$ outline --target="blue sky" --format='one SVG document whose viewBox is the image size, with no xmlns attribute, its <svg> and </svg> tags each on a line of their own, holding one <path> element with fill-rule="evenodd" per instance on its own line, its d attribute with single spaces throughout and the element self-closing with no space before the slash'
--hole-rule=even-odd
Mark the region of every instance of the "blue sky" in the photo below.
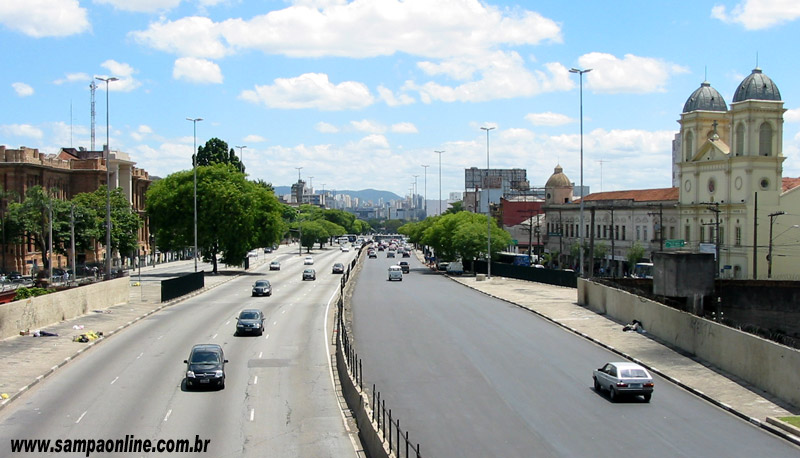
<svg viewBox="0 0 800 458">
<path fill-rule="evenodd" d="M 486 166 L 486 135 L 481 126 L 496 127 L 489 134 L 491 168 L 526 168 L 532 186 L 542 186 L 558 163 L 575 183 L 580 179 L 578 76 L 567 71 L 573 67 L 594 69 L 584 76 L 584 181 L 593 191 L 666 187 L 671 186 L 671 143 L 685 99 L 706 79 L 730 102 L 737 85 L 757 65 L 778 85 L 787 110 L 784 128 L 784 176 L 800 176 L 800 85 L 797 74 L 800 3 L 782 0 L 735 0 L 664 2 L 409 0 L 30 0 L 0 2 L 0 39 L 3 69 L 0 73 L 0 144 L 15 148 L 23 145 L 53 154 L 61 147 L 90 147 L 90 83 L 95 75 L 121 78 L 110 84 L 110 143 L 151 174 L 160 176 L 191 167 L 192 125 L 186 118 L 197 118 L 197 143 L 215 136 L 242 150 L 249 175 L 279 185 L 289 185 L 300 175 L 319 190 L 376 188 L 408 195 L 417 177 L 417 193 L 438 198 L 439 156 L 433 151 L 442 150 L 442 192 L 463 191 L 464 168 Z M 105 144 L 106 92 L 103 82 L 96 93 L 96 147 Z"/>
</svg>

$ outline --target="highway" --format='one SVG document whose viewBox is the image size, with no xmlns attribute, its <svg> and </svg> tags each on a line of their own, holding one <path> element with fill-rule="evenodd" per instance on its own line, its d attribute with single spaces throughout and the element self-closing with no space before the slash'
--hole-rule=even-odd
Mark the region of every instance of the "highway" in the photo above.
<svg viewBox="0 0 800 458">
<path fill-rule="evenodd" d="M 192 446 L 198 437 L 208 448 L 195 456 L 218 457 L 356 457 L 354 446 L 346 431 L 331 375 L 324 328 L 329 303 L 339 288 L 341 275 L 330 274 L 333 262 L 348 262 L 356 254 L 332 249 L 313 252 L 318 280 L 301 282 L 302 260 L 296 253 L 266 255 L 282 262 L 282 270 L 269 272 L 267 264 L 197 296 L 156 313 L 103 342 L 63 368 L 0 413 L 0 456 L 10 456 L 10 439 L 78 439 L 115 440 L 127 438 L 158 440 L 187 439 Z M 199 343 L 220 343 L 230 364 L 226 366 L 226 388 L 218 391 L 187 391 L 183 382 L 186 358 L 192 345 Z M 264 336 L 235 337 L 236 314 L 243 308 L 262 308 L 266 318 Z M 274 284 L 272 297 L 250 297 L 250 287 L 256 278 L 267 278 Z M 51 456 L 86 456 L 81 454 L 52 454 Z M 149 456 L 167 456 L 155 452 Z"/>
<path fill-rule="evenodd" d="M 424 457 L 565 457 L 569 456 L 640 457 L 799 456 L 799 449 L 657 377 L 655 393 L 650 404 L 637 400 L 615 403 L 592 389 L 591 370 L 620 357 L 521 308 L 476 292 L 429 270 L 411 257 L 411 272 L 400 282 L 387 282 L 387 267 L 400 259 L 387 259 L 382 251 L 377 259 L 365 259 L 352 296 L 354 346 L 363 362 L 364 388 L 376 384 L 382 399 L 409 432 L 410 441 L 419 443 Z"/>
</svg>

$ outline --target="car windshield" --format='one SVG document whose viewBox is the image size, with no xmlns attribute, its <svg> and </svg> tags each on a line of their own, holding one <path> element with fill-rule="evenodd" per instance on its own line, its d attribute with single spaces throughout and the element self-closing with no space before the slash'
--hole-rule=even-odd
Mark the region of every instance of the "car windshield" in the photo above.
<svg viewBox="0 0 800 458">
<path fill-rule="evenodd" d="M 255 284 L 256 287 L 265 287 L 269 286 L 269 283 L 265 281 L 257 281 Z"/>
<path fill-rule="evenodd" d="M 627 378 L 648 378 L 647 373 L 641 369 L 637 369 L 622 369 L 620 372 L 620 377 Z"/>
<path fill-rule="evenodd" d="M 191 360 L 191 364 L 219 364 L 219 356 L 217 353 L 208 351 L 195 352 Z"/>
<path fill-rule="evenodd" d="M 259 315 L 255 312 L 242 312 L 239 317 L 240 319 L 249 320 L 256 319 Z"/>
</svg>

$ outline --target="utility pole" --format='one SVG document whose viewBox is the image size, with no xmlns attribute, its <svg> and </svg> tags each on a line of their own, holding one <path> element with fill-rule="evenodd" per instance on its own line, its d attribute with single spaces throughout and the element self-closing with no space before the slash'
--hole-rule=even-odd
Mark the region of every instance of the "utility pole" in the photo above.
<svg viewBox="0 0 800 458">
<path fill-rule="evenodd" d="M 654 216 L 658 215 L 659 220 L 658 221 L 658 231 L 659 235 L 658 238 L 660 245 L 659 251 L 663 251 L 664 249 L 663 221 L 663 203 L 657 204 L 651 204 L 647 206 L 652 207 L 658 207 L 658 213 L 652 212 L 647 212 L 648 216 Z"/>
<path fill-rule="evenodd" d="M 707 225 L 715 225 L 716 235 L 715 233 L 716 255 L 716 269 L 715 278 L 718 278 L 720 275 L 720 236 L 719 232 L 720 224 L 720 217 L 719 202 L 713 202 L 711 203 L 700 203 L 704 205 L 708 205 L 707 209 L 710 211 L 715 213 L 715 222 Z"/>
<path fill-rule="evenodd" d="M 613 204 L 610 208 L 610 216 L 611 220 L 609 229 L 611 241 L 611 264 L 612 278 L 616 278 L 616 271 L 615 252 L 615 248 L 614 217 L 614 208 Z"/>
<path fill-rule="evenodd" d="M 757 230 L 758 226 L 757 222 L 758 206 L 757 190 L 754 194 L 754 205 L 753 228 L 753 280 L 757 279 L 757 273 L 758 259 L 757 261 L 758 243 Z"/>
<path fill-rule="evenodd" d="M 772 268 L 772 263 L 773 257 L 772 253 L 773 243 L 773 229 L 774 219 L 778 216 L 785 214 L 782 210 L 777 212 L 771 213 L 768 215 L 770 219 L 769 240 L 769 245 L 767 258 L 768 262 L 768 278 L 771 278 Z"/>
<path fill-rule="evenodd" d="M 589 254 L 589 278 L 594 277 L 594 250 L 595 228 L 595 211 L 596 209 L 593 205 L 590 210 L 590 228 L 589 235 L 590 239 Z"/>
</svg>

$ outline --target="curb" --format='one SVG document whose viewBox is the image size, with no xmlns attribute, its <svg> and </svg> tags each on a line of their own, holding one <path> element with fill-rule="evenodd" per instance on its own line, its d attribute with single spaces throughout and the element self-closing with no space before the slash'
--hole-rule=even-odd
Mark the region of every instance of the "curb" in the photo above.
<svg viewBox="0 0 800 458">
<path fill-rule="evenodd" d="M 688 385 L 656 368 L 649 365 L 640 360 L 594 338 L 582 332 L 568 326 L 542 313 L 506 299 L 475 288 L 448 275 L 448 278 L 485 295 L 513 305 L 535 314 L 560 327 L 593 343 L 644 367 L 677 386 L 702 399 L 772 434 L 782 438 L 796 445 L 800 445 L 800 438 L 766 422 L 747 415 L 729 405 L 715 399 L 701 391 Z"/>
<path fill-rule="evenodd" d="M 73 355 L 66 357 L 63 361 L 47 370 L 46 372 L 38 376 L 30 383 L 21 388 L 0 403 L 0 410 L 2 410 L 9 404 L 21 396 L 28 391 L 34 386 L 79 356 L 84 352 L 122 330 L 149 316 L 154 314 L 165 308 L 172 306 L 213 289 L 234 279 L 242 274 L 237 274 L 212 286 L 204 287 L 196 291 L 164 303 L 153 309 L 116 328 L 94 341 L 90 342 L 76 351 Z"/>
</svg>

